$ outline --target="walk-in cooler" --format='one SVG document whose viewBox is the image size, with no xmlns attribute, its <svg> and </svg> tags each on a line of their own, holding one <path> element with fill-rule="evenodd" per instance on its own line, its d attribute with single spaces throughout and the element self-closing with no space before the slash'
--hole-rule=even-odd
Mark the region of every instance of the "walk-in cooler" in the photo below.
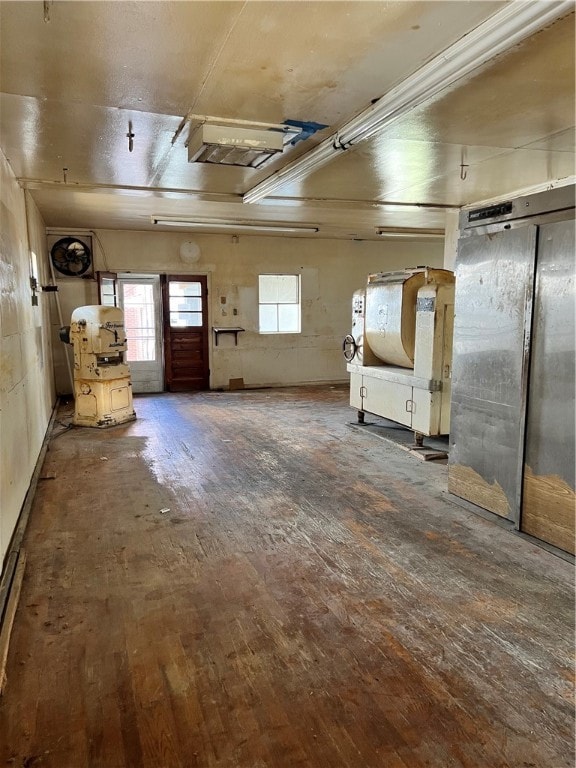
<svg viewBox="0 0 576 768">
<path fill-rule="evenodd" d="M 456 279 L 449 473 L 450 492 L 509 521 L 516 528 L 570 552 L 574 552 L 575 509 L 575 262 L 574 185 L 461 213 Z"/>
</svg>

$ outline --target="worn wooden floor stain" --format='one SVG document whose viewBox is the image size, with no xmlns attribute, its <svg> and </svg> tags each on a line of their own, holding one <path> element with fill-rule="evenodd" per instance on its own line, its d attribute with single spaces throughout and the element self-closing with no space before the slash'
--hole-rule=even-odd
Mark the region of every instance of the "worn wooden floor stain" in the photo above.
<svg viewBox="0 0 576 768">
<path fill-rule="evenodd" d="M 347 426 L 353 418 L 344 388 L 305 388 L 137 398 L 138 422 L 111 430 L 73 430 L 52 441 L 44 472 L 57 480 L 40 484 L 25 542 L 29 560 L 10 651 L 7 692 L 0 704 L 0 765 L 64 768 L 528 768 L 563 768 L 573 765 L 572 647 L 573 609 L 571 565 L 445 500 L 446 468 L 429 465 Z"/>
</svg>

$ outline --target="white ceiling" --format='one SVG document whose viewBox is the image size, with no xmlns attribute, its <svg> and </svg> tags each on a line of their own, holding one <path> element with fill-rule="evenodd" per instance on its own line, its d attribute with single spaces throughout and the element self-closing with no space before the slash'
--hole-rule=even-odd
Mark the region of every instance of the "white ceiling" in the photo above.
<svg viewBox="0 0 576 768">
<path fill-rule="evenodd" d="M 299 0 L 186 2 L 35 2 L 0 2 L 0 144 L 19 180 L 31 191 L 49 227 L 153 229 L 151 215 L 198 217 L 230 221 L 288 222 L 319 227 L 318 237 L 376 237 L 376 227 L 443 230 L 446 207 L 457 207 L 574 175 L 574 14 L 565 15 L 381 131 L 297 183 L 287 184 L 259 203 L 243 204 L 242 194 L 275 171 L 303 155 L 368 106 L 501 9 L 506 2 L 474 1 Z M 193 115 L 211 115 L 230 119 L 280 123 L 287 119 L 324 123 L 329 127 L 283 153 L 282 158 L 261 170 L 188 163 L 186 146 Z M 130 123 L 134 134 L 134 152 L 129 152 L 127 133 Z"/>
</svg>

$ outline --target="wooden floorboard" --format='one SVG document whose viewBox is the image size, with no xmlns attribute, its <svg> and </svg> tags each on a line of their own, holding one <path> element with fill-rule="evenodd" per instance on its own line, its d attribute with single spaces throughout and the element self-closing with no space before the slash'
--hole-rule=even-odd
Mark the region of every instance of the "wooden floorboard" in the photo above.
<svg viewBox="0 0 576 768">
<path fill-rule="evenodd" d="M 568 563 L 451 502 L 446 492 L 446 466 L 421 461 L 388 443 L 349 427 L 355 419 L 344 388 L 309 387 L 248 392 L 174 394 L 136 398 L 137 422 L 107 430 L 73 429 L 53 439 L 47 455 L 40 482 L 24 543 L 28 561 L 9 652 L 5 693 L 0 702 L 0 763 L 19 767 L 91 768 L 573 768 L 573 717 L 573 568 Z"/>
</svg>

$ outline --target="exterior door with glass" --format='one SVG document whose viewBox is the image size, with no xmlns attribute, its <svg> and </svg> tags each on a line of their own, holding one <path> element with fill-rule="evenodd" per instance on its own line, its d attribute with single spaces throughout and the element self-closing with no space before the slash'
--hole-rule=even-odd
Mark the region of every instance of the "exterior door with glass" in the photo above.
<svg viewBox="0 0 576 768">
<path fill-rule="evenodd" d="M 133 393 L 159 392 L 163 391 L 164 378 L 163 373 L 162 338 L 160 279 L 158 275 L 129 275 L 118 275 L 118 304 L 123 309 L 127 343 L 127 361 L 130 367 Z"/>
<path fill-rule="evenodd" d="M 208 328 L 207 301 L 207 276 L 175 275 L 166 275 L 163 282 L 163 304 L 166 389 L 170 391 L 188 391 L 209 389 Z"/>
</svg>

